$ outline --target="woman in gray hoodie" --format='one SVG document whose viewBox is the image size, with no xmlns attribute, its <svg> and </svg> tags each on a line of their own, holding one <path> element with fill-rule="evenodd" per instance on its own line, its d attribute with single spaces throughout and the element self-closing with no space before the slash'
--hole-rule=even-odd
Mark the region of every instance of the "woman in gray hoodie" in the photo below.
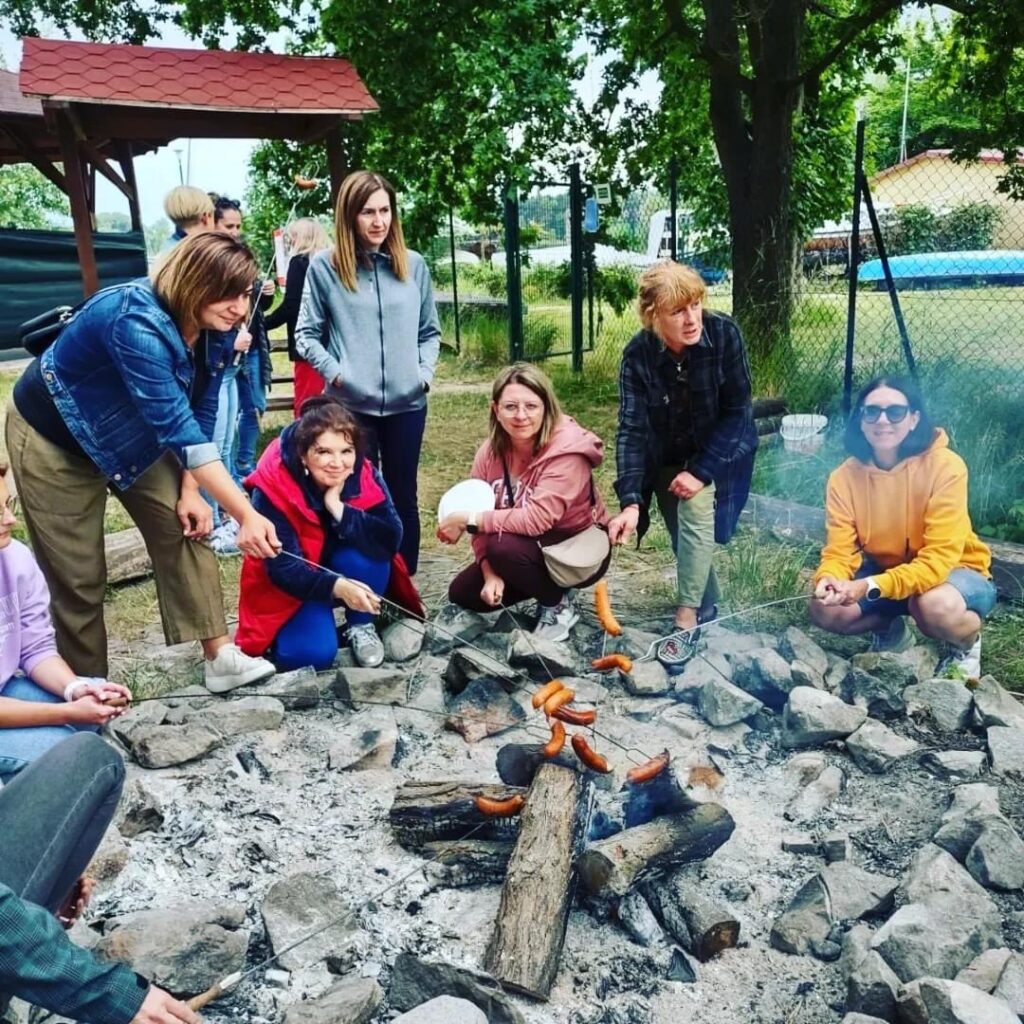
<svg viewBox="0 0 1024 1024">
<path fill-rule="evenodd" d="M 411 574 L 417 569 L 420 534 L 417 498 L 417 471 L 426 416 L 426 398 L 438 359 L 441 335 L 428 266 L 420 255 L 405 246 L 394 189 L 380 174 L 357 170 L 343 181 L 336 202 L 334 246 L 311 257 L 296 327 L 296 350 L 326 381 L 326 392 L 335 395 L 355 414 L 364 433 L 367 456 L 379 467 L 403 524 L 402 555 Z"/>
</svg>

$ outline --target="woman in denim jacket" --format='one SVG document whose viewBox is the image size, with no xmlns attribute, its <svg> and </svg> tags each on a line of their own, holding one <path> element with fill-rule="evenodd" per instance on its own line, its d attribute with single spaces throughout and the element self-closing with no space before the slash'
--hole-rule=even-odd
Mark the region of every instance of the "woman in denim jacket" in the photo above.
<svg viewBox="0 0 1024 1024">
<path fill-rule="evenodd" d="M 107 645 L 102 611 L 106 582 L 103 523 L 107 489 L 111 488 L 142 532 L 153 566 L 165 638 L 170 645 L 199 639 L 204 649 L 206 686 L 218 693 L 273 674 L 271 662 L 246 656 L 228 639 L 216 558 L 205 545 L 194 543 L 211 532 L 211 509 L 198 493 L 200 485 L 240 523 L 239 547 L 256 557 L 273 557 L 280 546 L 272 524 L 254 511 L 196 420 L 190 402 L 193 391 L 202 391 L 192 350 L 206 330 L 229 331 L 244 319 L 257 266 L 246 245 L 221 233 L 202 233 L 186 238 L 167 255 L 149 282 L 134 282 L 101 291 L 82 306 L 51 347 L 19 379 L 7 411 L 6 441 L 33 548 L 51 591 L 58 647 L 78 675 L 107 676 Z"/>
</svg>

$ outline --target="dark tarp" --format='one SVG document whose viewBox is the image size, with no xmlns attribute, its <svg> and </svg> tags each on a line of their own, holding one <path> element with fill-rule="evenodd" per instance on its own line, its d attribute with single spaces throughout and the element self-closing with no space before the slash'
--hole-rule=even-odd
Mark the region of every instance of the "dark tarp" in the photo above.
<svg viewBox="0 0 1024 1024">
<path fill-rule="evenodd" d="M 18 329 L 22 323 L 56 306 L 63 305 L 75 306 L 83 300 L 82 281 L 74 236 L 72 232 L 0 229 L 0 350 L 16 348 Z M 93 233 L 93 238 L 101 288 L 147 275 L 147 262 L 144 239 L 141 232 L 107 233 Z"/>
</svg>

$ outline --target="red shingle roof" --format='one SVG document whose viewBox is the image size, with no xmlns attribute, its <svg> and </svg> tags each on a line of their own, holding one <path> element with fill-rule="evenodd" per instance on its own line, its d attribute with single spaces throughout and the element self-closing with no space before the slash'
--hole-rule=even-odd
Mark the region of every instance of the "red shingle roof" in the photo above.
<svg viewBox="0 0 1024 1024">
<path fill-rule="evenodd" d="M 32 118 L 43 118 L 42 104 L 36 99 L 28 98 L 22 95 L 19 85 L 18 73 L 4 70 L 0 70 L 0 114 Z"/>
<path fill-rule="evenodd" d="M 19 87 L 24 94 L 42 99 L 200 110 L 224 109 L 262 113 L 359 114 L 379 109 L 349 60 L 196 49 L 163 48 L 24 38 Z"/>
</svg>

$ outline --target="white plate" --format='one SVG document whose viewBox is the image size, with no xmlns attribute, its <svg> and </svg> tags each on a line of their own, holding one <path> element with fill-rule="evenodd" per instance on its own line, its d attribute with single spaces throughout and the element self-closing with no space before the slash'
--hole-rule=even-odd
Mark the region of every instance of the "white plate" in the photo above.
<svg viewBox="0 0 1024 1024">
<path fill-rule="evenodd" d="M 449 515 L 455 512 L 479 513 L 495 509 L 495 495 L 492 487 L 481 479 L 468 479 L 453 486 L 441 497 L 438 509 L 438 521 L 442 521 Z"/>
</svg>

